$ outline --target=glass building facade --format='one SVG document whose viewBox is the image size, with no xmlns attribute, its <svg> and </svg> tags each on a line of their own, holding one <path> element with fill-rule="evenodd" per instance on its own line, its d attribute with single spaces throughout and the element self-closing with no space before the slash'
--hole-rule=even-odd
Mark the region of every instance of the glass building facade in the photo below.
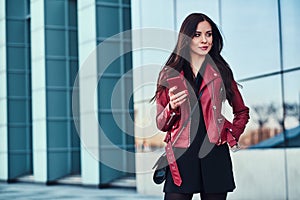
<svg viewBox="0 0 300 200">
<path fill-rule="evenodd" d="M 80 128 L 85 132 L 85 120 L 84 105 L 80 106 L 80 100 L 84 94 L 85 89 L 83 85 L 87 79 L 80 77 L 81 84 L 75 84 L 76 77 L 79 81 L 79 73 L 80 63 L 84 63 L 90 53 L 97 50 L 96 46 L 110 37 L 121 32 L 131 29 L 131 8 L 130 1 L 126 0 L 107 1 L 103 0 L 92 1 L 78 0 L 10 0 L 8 1 L 1 1 L 0 10 L 0 57 L 0 76 L 1 86 L 0 103 L 1 107 L 0 130 L 1 141 L 0 148 L 0 180 L 11 182 L 23 177 L 32 177 L 34 181 L 50 184 L 70 176 L 80 177 L 81 184 L 105 185 L 118 178 L 134 174 L 127 171 L 134 171 L 134 159 L 118 155 L 111 150 L 112 145 L 134 152 L 134 139 L 133 134 L 127 136 L 117 125 L 112 117 L 112 112 L 117 112 L 121 119 L 125 119 L 125 113 L 133 113 L 133 102 L 115 111 L 111 110 L 110 103 L 105 97 L 112 95 L 112 89 L 121 76 L 132 68 L 131 53 L 122 56 L 112 63 L 99 81 L 96 98 L 97 105 L 95 112 L 98 113 L 99 124 L 103 126 L 112 144 L 105 144 L 102 139 L 100 129 L 90 135 L 100 135 L 95 142 L 93 148 L 97 149 L 97 154 L 115 158 L 115 162 L 121 162 L 124 166 L 123 170 L 115 169 L 92 157 L 88 144 L 82 144 L 80 138 Z M 131 39 L 129 35 L 128 37 L 113 41 L 112 50 L 116 51 L 120 48 L 131 48 Z M 97 80 L 98 73 L 101 69 L 102 55 L 98 52 L 97 64 L 94 68 L 94 76 Z M 132 90 L 132 75 L 126 79 L 126 86 L 121 89 L 122 93 Z M 116 103 L 123 105 L 124 98 L 119 98 Z M 127 129 L 134 130 L 128 124 Z"/>
<path fill-rule="evenodd" d="M 222 19 L 221 23 L 222 29 L 227 40 L 225 49 L 226 55 L 234 70 L 236 77 L 244 87 L 243 92 L 246 100 L 251 110 L 251 120 L 249 126 L 244 135 L 241 142 L 246 146 L 267 147 L 300 147 L 299 136 L 300 131 L 299 126 L 299 100 L 300 82 L 293 77 L 300 69 L 300 59 L 296 56 L 297 52 L 296 47 L 300 41 L 294 35 L 300 32 L 298 19 L 300 15 L 294 10 L 300 6 L 299 1 L 270 1 L 243 3 L 240 1 L 221 3 L 222 9 Z M 274 142 L 281 135 L 283 136 L 281 142 Z M 295 130 L 298 134 L 291 135 L 289 130 Z M 255 19 L 251 17 L 255 12 Z M 256 10 L 258 4 L 260 9 Z M 292 141 L 298 141 L 297 144 Z"/>
</svg>

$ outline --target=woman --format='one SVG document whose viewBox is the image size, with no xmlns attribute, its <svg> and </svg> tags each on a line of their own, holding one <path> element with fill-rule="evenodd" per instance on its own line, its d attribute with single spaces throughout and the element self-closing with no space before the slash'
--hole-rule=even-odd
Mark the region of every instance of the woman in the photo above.
<svg viewBox="0 0 300 200">
<path fill-rule="evenodd" d="M 223 46 L 223 39 L 216 25 L 210 18 L 203 14 L 199 13 L 195 13 L 188 16 L 182 24 L 175 49 L 167 60 L 166 65 L 161 71 L 158 80 L 156 93 L 154 98 L 157 104 L 157 125 L 159 129 L 168 133 L 166 137 L 170 136 L 178 167 L 182 182 L 180 186 L 174 183 L 171 173 L 172 169 L 168 171 L 164 187 L 165 196 L 165 200 L 179 200 L 192 199 L 194 193 L 200 193 L 201 199 L 226 199 L 228 192 L 232 192 L 235 188 L 231 161 L 228 144 L 232 147 L 237 144 L 240 136 L 244 130 L 249 118 L 249 109 L 245 106 L 240 93 L 234 80 L 232 72 L 227 63 L 220 54 Z M 222 103 L 227 99 L 232 108 L 234 116 L 233 123 L 225 119 L 221 112 Z M 186 89 L 181 91 L 176 91 L 177 85 L 169 88 L 168 79 L 177 76 L 181 77 Z"/>
</svg>

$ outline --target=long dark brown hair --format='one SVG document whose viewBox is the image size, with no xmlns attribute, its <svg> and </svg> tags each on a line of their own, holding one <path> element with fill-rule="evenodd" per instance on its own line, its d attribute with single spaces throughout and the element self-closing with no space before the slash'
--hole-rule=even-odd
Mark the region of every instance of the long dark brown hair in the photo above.
<svg viewBox="0 0 300 200">
<path fill-rule="evenodd" d="M 196 28 L 200 22 L 207 21 L 211 26 L 212 30 L 213 44 L 211 49 L 208 54 L 214 62 L 213 66 L 216 66 L 222 77 L 226 92 L 226 97 L 231 104 L 233 93 L 232 89 L 233 73 L 228 64 L 220 54 L 223 47 L 223 39 L 219 30 L 217 26 L 209 17 L 204 14 L 200 13 L 193 13 L 188 16 L 183 22 L 181 26 L 176 45 L 173 51 L 167 60 L 165 67 L 161 71 L 159 75 L 157 83 L 157 87 L 155 95 L 151 100 L 152 101 L 156 99 L 162 90 L 164 90 L 166 85 L 166 79 L 172 75 L 167 72 L 175 71 L 166 69 L 174 69 L 178 72 L 191 67 L 189 62 L 190 58 L 190 43 L 196 32 Z M 186 77 L 188 80 L 190 78 Z"/>
</svg>

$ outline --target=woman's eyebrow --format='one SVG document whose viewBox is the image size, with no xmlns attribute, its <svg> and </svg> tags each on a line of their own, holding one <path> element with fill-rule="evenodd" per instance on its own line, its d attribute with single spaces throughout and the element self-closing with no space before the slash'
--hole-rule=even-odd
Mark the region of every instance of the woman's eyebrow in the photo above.
<svg viewBox="0 0 300 200">
<path fill-rule="evenodd" d="M 200 31 L 196 30 L 196 33 L 203 33 Z M 210 30 L 207 30 L 206 33 L 208 32 L 212 32 L 211 28 Z"/>
</svg>

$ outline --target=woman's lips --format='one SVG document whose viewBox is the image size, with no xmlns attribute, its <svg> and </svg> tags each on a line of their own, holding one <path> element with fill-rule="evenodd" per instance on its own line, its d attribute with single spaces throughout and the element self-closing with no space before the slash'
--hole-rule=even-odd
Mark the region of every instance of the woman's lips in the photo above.
<svg viewBox="0 0 300 200">
<path fill-rule="evenodd" d="M 204 51 L 208 49 L 208 46 L 204 46 L 199 48 L 202 49 Z"/>
</svg>

